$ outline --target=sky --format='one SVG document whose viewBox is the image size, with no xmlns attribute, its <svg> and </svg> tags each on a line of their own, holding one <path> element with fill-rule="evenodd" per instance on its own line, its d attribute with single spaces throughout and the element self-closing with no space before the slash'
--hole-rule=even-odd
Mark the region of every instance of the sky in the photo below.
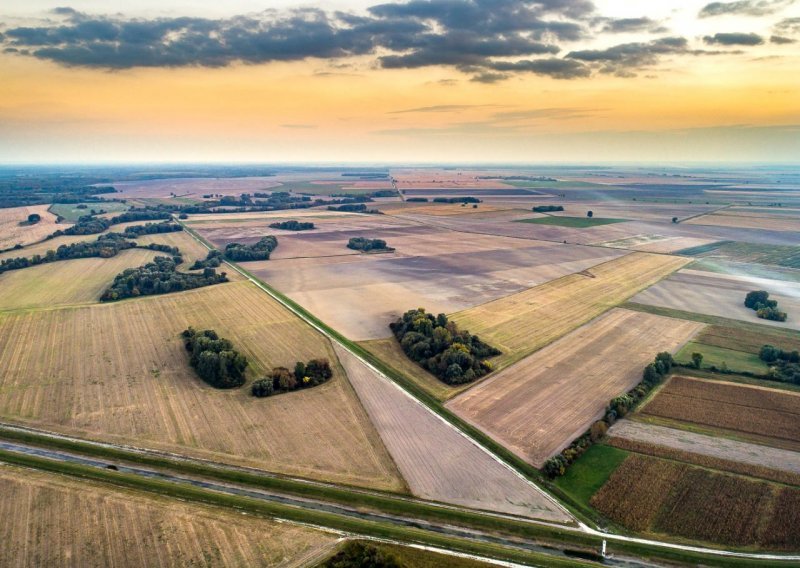
<svg viewBox="0 0 800 568">
<path fill-rule="evenodd" d="M 800 154 L 800 0 L 660 1 L 582 0 L 339 0 L 322 2 L 182 0 L 5 0 L 0 7 L 0 163 L 113 163 L 124 162 L 387 163 L 691 162 L 798 162 Z"/>
</svg>

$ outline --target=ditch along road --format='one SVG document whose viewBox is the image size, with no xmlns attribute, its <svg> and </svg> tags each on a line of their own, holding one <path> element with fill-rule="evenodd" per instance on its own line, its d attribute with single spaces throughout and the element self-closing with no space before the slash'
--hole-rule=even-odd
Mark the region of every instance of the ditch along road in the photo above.
<svg viewBox="0 0 800 568">
<path fill-rule="evenodd" d="M 384 380 L 388 381 L 401 391 L 492 458 L 529 484 L 572 519 L 581 533 L 609 541 L 628 544 L 656 550 L 672 551 L 742 560 L 788 562 L 800 563 L 800 555 L 789 555 L 732 551 L 635 537 L 598 530 L 586 524 L 564 505 L 532 481 L 515 467 L 452 422 L 456 418 L 442 409 L 425 402 L 419 392 L 414 393 L 410 388 L 383 371 L 365 356 L 362 350 L 301 307 L 235 263 L 226 261 L 230 267 L 328 339 L 348 351 L 362 363 Z M 196 232 L 180 220 L 174 218 L 184 229 L 191 236 L 209 250 L 214 250 L 213 246 Z M 542 526 L 552 526 L 552 524 L 541 521 L 529 521 Z M 565 526 L 563 530 L 571 530 Z"/>
</svg>

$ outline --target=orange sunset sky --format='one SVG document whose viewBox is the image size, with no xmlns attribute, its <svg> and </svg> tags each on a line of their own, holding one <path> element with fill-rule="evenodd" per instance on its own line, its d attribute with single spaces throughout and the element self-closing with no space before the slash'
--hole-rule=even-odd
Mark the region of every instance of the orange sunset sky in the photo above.
<svg viewBox="0 0 800 568">
<path fill-rule="evenodd" d="M 306 2 L 198 1 L 91 1 L 7 0 L 0 7 L 0 161 L 7 163 L 40 162 L 213 161 L 236 162 L 421 162 L 771 161 L 796 162 L 800 152 L 800 2 L 781 0 L 631 2 L 575 0 L 512 1 L 448 0 Z"/>
</svg>

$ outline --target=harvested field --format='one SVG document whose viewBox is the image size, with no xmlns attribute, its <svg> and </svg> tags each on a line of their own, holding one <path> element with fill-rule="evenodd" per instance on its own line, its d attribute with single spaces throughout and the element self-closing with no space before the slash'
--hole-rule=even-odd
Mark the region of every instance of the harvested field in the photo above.
<svg viewBox="0 0 800 568">
<path fill-rule="evenodd" d="M 0 516 L 16 521 L 0 523 L 0 565 L 9 568 L 40 566 L 119 567 L 246 566 L 281 567 L 302 566 L 323 556 L 335 545 L 337 538 L 332 534 L 252 516 L 245 516 L 221 509 L 177 501 L 155 496 L 0 464 Z"/>
<path fill-rule="evenodd" d="M 0 311 L 39 308 L 92 303 L 98 302 L 103 291 L 111 285 L 115 276 L 126 269 L 140 266 L 150 261 L 159 254 L 152 251 L 139 249 L 128 249 L 111 258 L 88 258 L 60 261 L 7 272 L 0 276 Z"/>
<path fill-rule="evenodd" d="M 642 532 L 667 534 L 726 545 L 755 546 L 766 544 L 763 527 L 769 519 L 779 486 L 742 477 L 715 472 L 684 464 L 632 453 L 591 500 L 591 504 L 611 519 L 631 529 Z M 785 489 L 797 494 L 796 489 Z"/>
<path fill-rule="evenodd" d="M 682 461 L 698 465 L 800 486 L 800 453 L 720 437 L 716 437 L 632 420 L 620 420 L 613 425 L 608 432 L 607 443 L 616 447 L 640 453 Z"/>
<path fill-rule="evenodd" d="M 401 203 L 392 203 L 380 206 L 379 209 L 389 215 L 404 215 L 409 214 L 439 216 L 470 215 L 482 213 L 513 210 L 515 208 L 511 206 L 494 205 L 482 203 L 475 207 L 471 204 L 462 205 L 458 204 L 426 203 L 405 202 Z"/>
<path fill-rule="evenodd" d="M 392 338 L 371 340 L 358 343 L 396 370 L 400 372 L 417 385 L 441 401 L 446 400 L 472 386 L 468 384 L 457 387 L 451 386 L 443 382 L 410 359 L 403 351 L 398 341 L 393 336 Z"/>
<path fill-rule="evenodd" d="M 715 242 L 715 240 L 695 237 L 667 236 L 652 234 L 643 234 L 630 237 L 596 244 L 613 248 L 617 248 L 632 249 L 644 252 L 667 253 L 672 253 L 692 247 L 702 246 Z"/>
<path fill-rule="evenodd" d="M 696 337 L 697 342 L 706 345 L 748 353 L 757 354 L 763 345 L 769 344 L 787 351 L 795 349 L 800 341 L 800 333 L 794 331 L 765 328 L 757 330 L 719 325 L 708 325 Z"/>
<path fill-rule="evenodd" d="M 800 231 L 800 218 L 781 215 L 740 211 L 733 209 L 726 210 L 711 214 L 697 217 L 684 222 L 688 224 L 701 225 L 710 225 L 728 227 L 785 231 Z"/>
<path fill-rule="evenodd" d="M 310 231 L 302 237 L 281 237 L 274 258 L 268 261 L 248 263 L 247 268 L 351 339 L 364 340 L 390 337 L 388 325 L 408 309 L 422 305 L 432 312 L 453 312 L 517 292 L 546 281 L 586 269 L 606 260 L 620 256 L 620 251 L 537 242 L 484 235 L 462 234 L 427 226 L 408 226 L 371 228 L 361 224 L 360 229 Z M 346 247 L 347 239 L 357 236 L 383 239 L 397 251 L 390 254 L 352 254 Z M 334 254 L 342 256 L 282 259 L 280 255 Z"/>
<path fill-rule="evenodd" d="M 70 225 L 56 225 L 56 216 L 48 212 L 48 205 L 37 205 L 33 206 L 8 208 L 0 208 L 0 250 L 13 247 L 18 244 L 25 245 L 39 241 L 60 228 L 64 228 Z M 32 225 L 27 225 L 27 219 L 29 214 L 38 214 L 42 217 L 39 222 Z"/>
<path fill-rule="evenodd" d="M 351 382 L 413 494 L 422 498 L 469 507 L 566 523 L 571 519 L 535 486 L 499 462 L 388 379 L 382 378 L 344 349 L 333 345 L 349 377 Z"/>
<path fill-rule="evenodd" d="M 31 257 L 36 254 L 44 255 L 49 250 L 55 250 L 60 246 L 80 242 L 95 240 L 98 235 L 88 235 L 70 236 L 64 235 L 62 236 L 28 245 L 21 249 L 13 249 L 0 254 L 0 260 L 4 260 L 10 258 L 23 257 Z"/>
<path fill-rule="evenodd" d="M 608 401 L 632 388 L 641 381 L 642 368 L 660 351 L 675 351 L 701 328 L 701 324 L 619 309 L 614 309 L 599 318 L 461 394 L 447 405 L 450 409 L 537 467 L 567 446 L 604 414 Z"/>
<path fill-rule="evenodd" d="M 249 282 L 219 284 L 195 290 L 95 306 L 24 313 L 0 313 L 0 357 L 4 371 L 0 377 L 0 415 L 4 419 L 90 439 L 143 446 L 321 480 L 395 490 L 404 486 L 377 434 L 341 370 L 328 341 Z M 334 365 L 334 379 L 315 388 L 262 399 L 251 397 L 248 386 L 222 392 L 203 383 L 190 367 L 179 333 L 190 325 L 200 329 L 211 328 L 230 340 L 251 361 L 248 376 L 255 379 L 274 366 L 293 367 L 296 361 L 326 356 Z M 35 350 L 28 347 L 33 344 L 43 347 Z"/>
<path fill-rule="evenodd" d="M 800 268 L 800 246 L 769 244 L 764 244 L 724 241 L 715 246 L 698 247 L 688 248 L 679 253 L 711 259 L 724 259 L 739 262 L 756 263 L 793 268 Z"/>
<path fill-rule="evenodd" d="M 460 327 L 478 335 L 504 352 L 495 361 L 496 367 L 501 368 L 511 364 L 591 320 L 645 288 L 657 282 L 688 262 L 681 258 L 643 253 L 633 253 L 625 256 L 515 294 L 455 314 L 451 317 Z"/>
<path fill-rule="evenodd" d="M 684 269 L 667 279 L 633 297 L 633 302 L 742 320 L 780 328 L 800 329 L 800 283 L 772 280 L 748 276 L 731 275 Z M 757 318 L 755 311 L 746 308 L 743 304 L 746 293 L 753 290 L 768 290 L 771 298 L 777 300 L 781 309 L 790 315 L 786 322 L 771 321 Z"/>
<path fill-rule="evenodd" d="M 783 442 L 800 443 L 800 393 L 748 385 L 722 382 L 679 376 L 674 376 L 639 412 L 645 415 L 721 429 L 733 432 L 758 436 L 759 440 L 779 444 Z"/>
</svg>

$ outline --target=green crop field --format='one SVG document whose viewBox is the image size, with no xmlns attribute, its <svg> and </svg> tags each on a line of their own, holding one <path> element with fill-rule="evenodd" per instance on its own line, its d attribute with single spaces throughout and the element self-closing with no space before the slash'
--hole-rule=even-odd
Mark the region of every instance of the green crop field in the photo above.
<svg viewBox="0 0 800 568">
<path fill-rule="evenodd" d="M 628 220 L 624 219 L 588 217 L 553 216 L 542 217 L 518 220 L 513 222 L 560 226 L 572 228 L 586 228 L 610 224 L 626 222 Z"/>
</svg>

